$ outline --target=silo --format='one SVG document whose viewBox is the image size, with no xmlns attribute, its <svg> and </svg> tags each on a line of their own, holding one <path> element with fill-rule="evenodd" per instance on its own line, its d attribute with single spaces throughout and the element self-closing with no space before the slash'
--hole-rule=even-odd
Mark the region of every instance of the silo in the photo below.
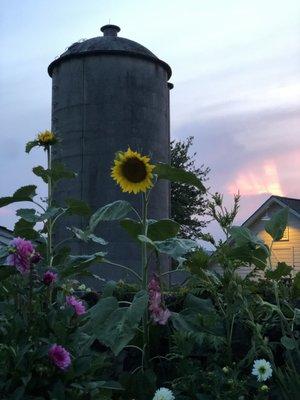
<svg viewBox="0 0 300 400">
<path fill-rule="evenodd" d="M 53 149 L 52 157 L 54 161 L 62 162 L 78 174 L 78 179 L 70 181 L 65 181 L 55 189 L 54 200 L 61 204 L 65 198 L 82 199 L 90 205 L 93 211 L 110 202 L 120 199 L 130 200 L 139 209 L 141 196 L 123 194 L 110 175 L 110 170 L 116 151 L 127 150 L 128 146 L 152 157 L 153 161 L 169 162 L 170 127 L 169 120 L 169 90 L 173 86 L 167 82 L 171 75 L 171 68 L 142 45 L 117 35 L 121 28 L 114 25 L 105 25 L 101 29 L 104 35 L 75 43 L 49 65 L 48 71 L 52 81 L 52 130 L 59 136 L 61 143 Z M 104 237 L 110 244 L 107 248 L 109 259 L 138 268 L 140 255 L 135 244 L 116 223 L 108 223 L 98 229 L 97 235 Z M 158 219 L 169 217 L 169 186 L 167 182 L 160 182 L 153 190 L 149 212 L 151 218 Z M 66 226 L 86 227 L 86 219 L 73 217 L 60 222 L 55 233 L 55 241 L 59 242 L 69 236 Z M 86 245 L 74 240 L 71 244 L 73 253 L 81 254 L 104 250 L 92 244 Z M 96 272 L 110 279 L 124 278 L 123 274 L 106 266 L 96 267 Z"/>
</svg>

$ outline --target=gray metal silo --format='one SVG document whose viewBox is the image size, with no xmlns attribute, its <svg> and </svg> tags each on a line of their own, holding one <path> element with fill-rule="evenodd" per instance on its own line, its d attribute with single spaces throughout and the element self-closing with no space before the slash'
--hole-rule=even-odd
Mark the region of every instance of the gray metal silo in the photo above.
<svg viewBox="0 0 300 400">
<path fill-rule="evenodd" d="M 117 36 L 120 28 L 114 25 L 105 25 L 101 29 L 104 35 L 73 44 L 58 58 L 49 65 L 48 71 L 52 81 L 52 129 L 61 138 L 61 144 L 53 149 L 53 160 L 62 162 L 78 173 L 78 179 L 70 181 L 65 181 L 56 188 L 54 195 L 55 200 L 60 203 L 66 198 L 75 198 L 85 200 L 94 210 L 119 198 L 133 201 L 136 207 L 140 206 L 140 196 L 123 194 L 110 176 L 110 170 L 116 151 L 127 150 L 128 146 L 145 154 L 150 154 L 154 161 L 168 162 L 170 137 L 169 118 L 169 90 L 173 86 L 167 82 L 171 75 L 171 68 L 139 43 Z M 96 232 L 111 243 L 108 248 L 109 258 L 127 265 L 138 266 L 140 256 L 135 244 L 116 223 L 108 223 Z M 151 198 L 150 217 L 156 219 L 169 217 L 169 187 L 167 182 L 160 182 L 153 192 Z M 87 224 L 83 218 L 73 217 L 60 223 L 56 231 L 56 243 L 70 235 L 65 226 L 75 225 L 82 228 Z M 73 241 L 71 250 L 78 254 L 101 249 Z M 108 278 L 117 279 L 125 276 L 104 266 L 99 274 Z"/>
</svg>

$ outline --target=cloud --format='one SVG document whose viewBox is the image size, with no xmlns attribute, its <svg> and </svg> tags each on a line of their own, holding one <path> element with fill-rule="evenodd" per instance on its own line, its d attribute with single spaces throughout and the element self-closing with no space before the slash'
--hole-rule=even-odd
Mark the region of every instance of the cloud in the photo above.
<svg viewBox="0 0 300 400">
<path fill-rule="evenodd" d="M 228 185 L 228 191 L 230 194 L 234 194 L 238 192 L 243 196 L 250 196 L 262 194 L 277 195 L 282 196 L 283 192 L 279 178 L 277 167 L 274 160 L 268 160 L 263 162 L 263 164 L 255 166 L 255 168 L 251 168 L 238 172 L 235 181 Z"/>
</svg>

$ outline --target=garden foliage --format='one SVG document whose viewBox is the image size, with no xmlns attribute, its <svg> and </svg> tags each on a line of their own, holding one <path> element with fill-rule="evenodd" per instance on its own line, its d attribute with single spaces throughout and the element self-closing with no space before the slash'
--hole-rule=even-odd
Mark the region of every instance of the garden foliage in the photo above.
<svg viewBox="0 0 300 400">
<path fill-rule="evenodd" d="M 233 210 L 224 209 L 222 196 L 214 194 L 209 201 L 209 212 L 225 232 L 227 241 L 216 243 L 210 235 L 206 237 L 216 248 L 211 256 L 200 248 L 197 241 L 179 237 L 180 225 L 171 219 L 157 221 L 148 219 L 147 210 L 151 188 L 157 179 L 166 179 L 203 190 L 202 182 L 192 173 L 163 164 L 151 165 L 150 159 L 134 152 L 119 153 L 115 161 L 115 172 L 120 186 L 141 196 L 143 205 L 141 214 L 127 201 L 115 201 L 91 213 L 88 205 L 77 199 L 66 199 L 65 205 L 55 204 L 52 198 L 53 187 L 62 179 L 76 179 L 76 175 L 60 164 L 51 163 L 51 145 L 59 145 L 51 131 L 27 145 L 27 152 L 38 145 L 47 152 L 48 168 L 36 167 L 32 171 L 49 185 L 47 199 L 38 198 L 35 185 L 26 186 L 18 190 L 11 196 L 0 199 L 0 207 L 19 202 L 30 204 L 28 208 L 21 208 L 16 212 L 19 218 L 14 228 L 14 239 L 8 246 L 1 248 L 0 287 L 0 398 L 15 400 L 21 399 L 152 400 L 248 400 L 252 399 L 297 400 L 300 387 L 300 355 L 299 351 L 300 315 L 299 303 L 300 287 L 300 274 L 284 263 L 271 266 L 271 249 L 244 227 L 233 227 L 233 221 L 237 213 L 239 197 L 235 197 Z M 105 238 L 95 235 L 96 227 L 104 223 L 120 224 L 141 249 L 141 265 L 138 271 L 127 266 L 110 261 Z M 99 251 L 94 254 L 72 255 L 64 243 L 53 243 L 53 229 L 65 213 L 87 216 L 86 228 L 68 227 L 73 239 L 99 244 Z M 119 268 L 130 274 L 136 283 L 106 282 L 100 293 L 93 292 L 82 283 L 82 278 L 93 276 L 89 266 L 105 263 L 113 268 Z M 267 223 L 266 230 L 275 241 L 281 238 L 287 222 L 288 212 L 284 210 L 277 214 Z M 179 286 L 169 287 L 167 283 L 169 274 L 175 274 L 185 272 L 185 281 Z M 159 261 L 162 255 L 172 257 L 176 270 L 161 271 Z M 150 256 L 157 260 L 156 271 L 150 274 L 148 269 Z M 243 265 L 249 267 L 249 274 L 243 279 L 238 271 Z M 132 175 L 132 165 L 141 169 Z M 136 186 L 138 176 L 145 180 Z"/>
</svg>

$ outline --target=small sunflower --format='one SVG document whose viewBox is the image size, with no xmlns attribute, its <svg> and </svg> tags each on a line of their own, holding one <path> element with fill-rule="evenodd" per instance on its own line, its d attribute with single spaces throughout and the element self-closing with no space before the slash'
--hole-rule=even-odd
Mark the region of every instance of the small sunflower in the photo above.
<svg viewBox="0 0 300 400">
<path fill-rule="evenodd" d="M 150 158 L 132 150 L 129 147 L 126 152 L 119 152 L 114 160 L 114 164 L 111 170 L 112 170 L 111 176 L 120 186 L 123 192 L 133 193 L 136 194 L 140 192 L 144 192 L 148 189 L 152 187 L 153 183 L 152 181 L 153 177 L 152 172 L 155 166 L 150 164 Z"/>
<path fill-rule="evenodd" d="M 44 131 L 39 133 L 37 137 L 38 144 L 41 146 L 47 146 L 55 144 L 57 141 L 57 139 L 54 133 L 50 131 L 46 130 Z"/>
</svg>

